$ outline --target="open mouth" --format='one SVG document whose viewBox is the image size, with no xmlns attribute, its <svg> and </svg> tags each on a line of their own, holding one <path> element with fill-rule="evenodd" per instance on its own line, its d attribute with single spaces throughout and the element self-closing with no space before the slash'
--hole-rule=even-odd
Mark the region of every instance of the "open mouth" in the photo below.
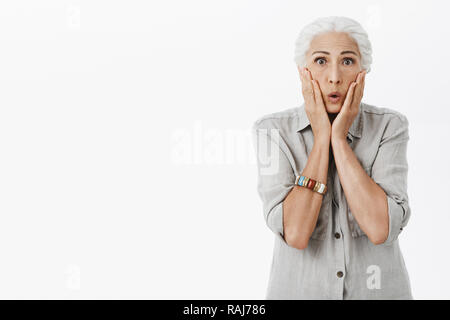
<svg viewBox="0 0 450 320">
<path fill-rule="evenodd" d="M 328 98 L 329 102 L 334 103 L 338 103 L 340 100 L 341 96 L 337 91 L 336 93 L 332 93 L 328 95 Z"/>
<path fill-rule="evenodd" d="M 336 98 L 341 96 L 339 92 L 333 92 L 328 95 L 330 97 Z"/>
</svg>

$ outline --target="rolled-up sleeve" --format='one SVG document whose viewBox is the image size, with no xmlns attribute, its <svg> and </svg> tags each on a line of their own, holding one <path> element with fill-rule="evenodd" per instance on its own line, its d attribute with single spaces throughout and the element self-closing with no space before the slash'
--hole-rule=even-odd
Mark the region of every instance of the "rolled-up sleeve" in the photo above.
<svg viewBox="0 0 450 320">
<path fill-rule="evenodd" d="M 407 119 L 404 115 L 400 114 L 392 117 L 388 124 L 381 140 L 375 160 L 372 167 L 372 178 L 385 192 L 387 197 L 389 220 L 389 231 L 387 239 L 380 245 L 390 245 L 396 240 L 403 229 L 407 224 L 411 213 L 407 191 L 407 177 L 408 173 L 407 150 L 407 144 L 409 140 L 409 134 L 408 130 L 409 124 Z"/>
<path fill-rule="evenodd" d="M 283 212 L 283 201 L 294 186 L 295 180 L 295 174 L 291 165 L 286 155 L 279 145 L 281 137 L 278 129 L 261 126 L 259 126 L 259 122 L 255 122 L 252 128 L 254 150 L 256 151 L 258 175 L 257 184 L 257 191 L 262 201 L 264 218 L 268 227 L 278 236 L 284 241 Z"/>
</svg>

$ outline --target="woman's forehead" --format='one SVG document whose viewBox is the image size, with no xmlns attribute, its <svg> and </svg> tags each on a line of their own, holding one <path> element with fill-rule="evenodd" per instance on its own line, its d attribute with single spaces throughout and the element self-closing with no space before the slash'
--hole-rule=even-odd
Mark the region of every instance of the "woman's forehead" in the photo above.
<svg viewBox="0 0 450 320">
<path fill-rule="evenodd" d="M 358 45 L 355 40 L 351 38 L 348 34 L 344 33 L 331 32 L 333 33 L 320 34 L 313 38 L 311 42 L 309 51 L 311 55 L 314 51 L 323 51 L 330 52 L 330 54 L 340 54 L 341 51 L 354 51 L 359 55 Z"/>
</svg>

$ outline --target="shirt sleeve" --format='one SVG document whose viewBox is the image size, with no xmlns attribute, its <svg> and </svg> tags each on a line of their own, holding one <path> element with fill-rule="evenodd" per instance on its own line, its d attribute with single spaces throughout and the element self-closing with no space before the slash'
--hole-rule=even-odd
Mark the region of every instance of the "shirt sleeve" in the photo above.
<svg viewBox="0 0 450 320">
<path fill-rule="evenodd" d="M 378 152 L 372 167 L 372 178 L 386 193 L 388 205 L 389 223 L 389 231 L 387 239 L 380 245 L 390 245 L 396 240 L 403 229 L 407 224 L 411 213 L 407 191 L 407 176 L 408 172 L 407 153 L 407 145 L 409 138 L 409 133 L 408 129 L 409 125 L 407 118 L 404 115 L 400 114 L 393 117 L 387 125 L 385 132 L 379 146 Z"/>
<path fill-rule="evenodd" d="M 279 145 L 281 137 L 278 129 L 259 127 L 256 121 L 252 128 L 254 148 L 256 150 L 258 175 L 257 184 L 257 190 L 263 206 L 263 214 L 267 225 L 275 235 L 280 237 L 285 242 L 284 236 L 283 217 L 283 201 L 294 186 L 295 184 L 295 173 L 286 155 Z"/>
</svg>

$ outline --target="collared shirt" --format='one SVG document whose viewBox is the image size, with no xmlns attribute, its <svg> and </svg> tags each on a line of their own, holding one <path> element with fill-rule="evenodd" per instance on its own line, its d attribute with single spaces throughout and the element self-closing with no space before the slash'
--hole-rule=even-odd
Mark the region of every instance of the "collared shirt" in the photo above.
<svg viewBox="0 0 450 320">
<path fill-rule="evenodd" d="M 317 223 L 306 248 L 302 250 L 289 246 L 284 238 L 283 221 L 283 202 L 292 188 L 302 188 L 295 185 L 295 178 L 302 173 L 314 143 L 314 135 L 303 104 L 299 107 L 288 109 L 260 117 L 253 125 L 254 146 L 257 152 L 258 174 L 257 190 L 263 205 L 263 215 L 266 223 L 275 236 L 274 248 L 266 299 L 412 299 L 409 277 L 400 248 L 398 236 L 407 224 L 411 213 L 407 192 L 407 143 L 409 138 L 407 117 L 395 110 L 361 103 L 358 114 L 349 129 L 347 141 L 365 171 L 385 192 L 387 197 L 389 218 L 389 232 L 387 240 L 383 244 L 374 245 L 358 224 L 349 207 L 341 185 L 334 161 L 331 155 L 328 168 L 327 183 L 328 190 L 323 197 Z"/>
</svg>

